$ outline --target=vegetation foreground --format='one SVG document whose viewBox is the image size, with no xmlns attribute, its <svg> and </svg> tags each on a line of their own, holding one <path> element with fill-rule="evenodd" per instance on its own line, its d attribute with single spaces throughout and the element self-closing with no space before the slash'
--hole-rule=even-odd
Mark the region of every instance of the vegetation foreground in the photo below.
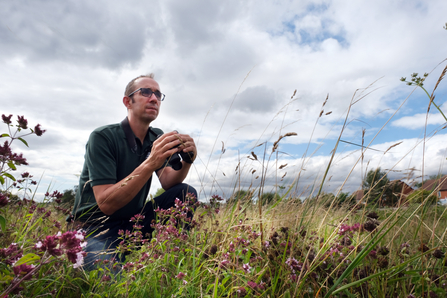
<svg viewBox="0 0 447 298">
<path fill-rule="evenodd" d="M 218 196 L 214 196 L 210 204 L 199 206 L 189 231 L 182 229 L 185 209 L 190 208 L 179 202 L 175 211 L 159 211 L 160 219 L 169 218 L 164 225 L 157 222 L 151 242 L 141 241 L 137 225 L 134 231 L 123 234 L 123 243 L 120 250 L 130 252 L 123 266 L 107 264 L 95 271 L 84 272 L 77 262 L 83 238 L 82 233 L 67 231 L 63 223 L 67 211 L 54 200 L 49 204 L 23 200 L 3 206 L 2 212 L 8 219 L 9 224 L 1 238 L 1 297 L 90 297 L 445 297 L 447 286 L 445 250 L 445 233 L 447 226 L 446 208 L 416 204 L 400 208 L 371 211 L 366 209 L 349 211 L 343 208 L 325 208 L 326 202 L 284 200 L 278 203 L 264 206 L 260 217 L 258 208 L 250 202 L 240 202 L 222 204 Z"/>
</svg>

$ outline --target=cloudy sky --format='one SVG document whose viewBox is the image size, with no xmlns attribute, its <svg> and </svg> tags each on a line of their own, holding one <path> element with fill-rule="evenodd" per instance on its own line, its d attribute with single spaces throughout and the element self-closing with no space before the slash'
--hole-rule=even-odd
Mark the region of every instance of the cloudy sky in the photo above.
<svg viewBox="0 0 447 298">
<path fill-rule="evenodd" d="M 297 195 L 308 192 L 320 184 L 340 133 L 342 141 L 336 149 L 325 184 L 325 190 L 334 192 L 343 187 L 343 191 L 352 192 L 358 189 L 367 170 L 378 167 L 389 170 L 390 179 L 406 179 L 446 172 L 445 120 L 434 107 L 427 115 L 428 99 L 423 90 L 406 85 L 399 80 L 414 73 L 429 73 L 424 85 L 430 94 L 447 64 L 446 0 L 310 1 L 232 1 L 147 1 L 71 1 L 41 0 L 25 1 L 3 0 L 0 11 L 0 114 L 25 115 L 31 127 L 39 122 L 47 132 L 41 137 L 29 136 L 30 149 L 15 141 L 13 149 L 24 154 L 31 166 L 17 170 L 16 175 L 26 170 L 41 180 L 39 191 L 69 189 L 76 185 L 83 163 L 85 144 L 91 131 L 100 126 L 121 121 L 127 115 L 121 99 L 127 82 L 141 74 L 153 72 L 166 96 L 159 118 L 152 125 L 167 131 L 175 130 L 194 136 L 200 155 L 186 181 L 199 189 L 202 200 L 216 193 L 228 197 L 234 188 L 257 188 L 263 180 L 267 192 L 278 186 L 289 188 Z M 435 101 L 446 112 L 446 80 L 437 85 Z M 298 135 L 282 138 L 273 154 L 272 146 L 281 136 L 292 132 Z M 155 193 L 160 184 L 155 184 L 150 192 Z"/>
</svg>

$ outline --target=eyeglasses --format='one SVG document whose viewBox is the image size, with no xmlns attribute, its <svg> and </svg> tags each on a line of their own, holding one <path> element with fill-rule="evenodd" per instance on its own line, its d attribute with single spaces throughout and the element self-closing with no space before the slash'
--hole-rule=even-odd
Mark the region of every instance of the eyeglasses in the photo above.
<svg viewBox="0 0 447 298">
<path fill-rule="evenodd" d="M 149 88 L 140 88 L 136 90 L 129 95 L 127 96 L 129 97 L 133 95 L 135 93 L 139 91 L 141 91 L 141 95 L 145 97 L 151 97 L 153 93 L 159 101 L 163 101 L 165 97 L 165 94 L 164 94 L 159 91 L 153 91 Z"/>
</svg>

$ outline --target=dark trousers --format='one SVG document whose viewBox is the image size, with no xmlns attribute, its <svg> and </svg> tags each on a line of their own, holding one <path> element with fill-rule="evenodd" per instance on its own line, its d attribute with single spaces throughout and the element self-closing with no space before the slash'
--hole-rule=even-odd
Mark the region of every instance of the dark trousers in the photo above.
<svg viewBox="0 0 447 298">
<path fill-rule="evenodd" d="M 96 269 L 99 267 L 109 267 L 116 261 L 123 263 L 126 255 L 117 253 L 116 249 L 121 241 L 119 233 L 120 230 L 133 232 L 135 223 L 128 220 L 108 221 L 98 226 L 92 225 L 85 228 L 87 237 L 87 246 L 83 249 L 87 254 L 84 259 L 84 270 L 91 270 Z M 194 188 L 186 184 L 182 183 L 172 187 L 159 196 L 154 198 L 155 204 L 155 208 L 168 209 L 175 206 L 175 199 L 177 198 L 184 202 L 187 193 L 190 193 L 197 197 L 197 193 Z M 153 204 L 149 200 L 142 210 L 136 210 L 135 214 L 141 214 L 146 217 L 137 224 L 142 225 L 141 231 L 144 239 L 149 239 L 152 233 L 151 222 L 156 218 Z M 187 216 L 192 218 L 192 212 Z M 117 272 L 116 267 L 113 271 Z"/>
</svg>

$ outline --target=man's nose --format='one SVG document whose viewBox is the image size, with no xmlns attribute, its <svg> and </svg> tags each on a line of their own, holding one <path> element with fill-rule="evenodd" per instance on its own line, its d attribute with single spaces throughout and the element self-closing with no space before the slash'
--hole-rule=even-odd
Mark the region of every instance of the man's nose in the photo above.
<svg viewBox="0 0 447 298">
<path fill-rule="evenodd" d="M 153 92 L 149 98 L 149 102 L 157 102 L 158 104 L 158 100 L 154 93 Z"/>
</svg>

